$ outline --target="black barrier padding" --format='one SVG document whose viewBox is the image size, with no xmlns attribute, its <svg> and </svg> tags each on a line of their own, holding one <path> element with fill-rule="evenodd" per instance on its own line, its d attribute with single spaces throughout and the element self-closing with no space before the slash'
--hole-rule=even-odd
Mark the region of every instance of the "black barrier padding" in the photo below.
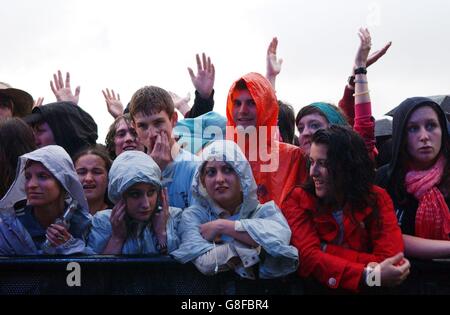
<svg viewBox="0 0 450 315">
<path fill-rule="evenodd" d="M 0 295 L 15 295 L 19 294 L 32 295 L 60 294 L 65 295 L 95 295 L 99 294 L 114 295 L 289 295 L 312 294 L 341 294 L 346 292 L 329 290 L 309 279 L 301 279 L 295 274 L 279 279 L 267 280 L 263 279 L 253 280 L 240 279 L 234 272 L 221 273 L 214 276 L 205 276 L 196 270 L 193 264 L 180 264 L 169 257 L 135 256 L 65 256 L 47 257 L 39 256 L 37 257 L 0 257 Z M 430 261 L 412 261 L 411 275 L 401 286 L 394 288 L 377 288 L 365 290 L 363 294 L 450 294 L 450 260 L 443 260 Z M 69 287 L 66 280 L 71 270 L 65 270 L 70 262 L 75 262 L 79 264 L 81 269 L 81 287 Z"/>
</svg>

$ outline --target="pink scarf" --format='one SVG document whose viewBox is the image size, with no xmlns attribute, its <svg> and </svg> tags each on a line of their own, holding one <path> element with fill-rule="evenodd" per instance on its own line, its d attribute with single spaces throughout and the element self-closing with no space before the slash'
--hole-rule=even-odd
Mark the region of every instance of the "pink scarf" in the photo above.
<svg viewBox="0 0 450 315">
<path fill-rule="evenodd" d="M 449 236 L 450 230 L 450 214 L 449 209 L 442 194 L 436 185 L 441 181 L 446 161 L 442 154 L 437 162 L 430 169 L 423 171 L 409 171 L 406 175 L 405 183 L 407 192 L 414 195 L 419 202 L 419 205 L 416 213 L 415 228 L 415 232 L 416 236 L 429 239 L 446 240 L 450 240 Z"/>
</svg>

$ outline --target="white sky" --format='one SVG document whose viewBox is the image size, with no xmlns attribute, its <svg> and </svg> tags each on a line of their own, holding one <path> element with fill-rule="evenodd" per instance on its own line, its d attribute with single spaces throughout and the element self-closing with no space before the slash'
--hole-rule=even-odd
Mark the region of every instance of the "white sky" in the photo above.
<svg viewBox="0 0 450 315">
<path fill-rule="evenodd" d="M 72 86 L 81 85 L 80 105 L 94 117 L 99 127 L 99 142 L 103 143 L 107 130 L 113 119 L 107 112 L 101 90 L 108 87 L 119 91 L 125 105 L 136 90 L 145 85 L 156 85 L 183 95 L 190 91 L 193 99 L 193 88 L 186 67 L 196 68 L 195 55 L 204 51 L 211 57 L 216 68 L 216 111 L 225 115 L 226 95 L 232 82 L 243 74 L 253 71 L 265 73 L 265 58 L 267 46 L 274 35 L 279 39 L 278 56 L 284 59 L 283 69 L 277 81 L 277 97 L 293 105 L 296 111 L 314 101 L 338 102 L 351 69 L 358 44 L 357 30 L 361 26 L 369 26 L 372 35 L 374 51 L 389 41 L 394 41 L 390 51 L 375 65 L 369 68 L 368 76 L 375 117 L 380 117 L 408 96 L 450 94 L 450 2 L 445 0 L 379 1 L 350 0 L 344 1 L 244 0 L 210 1 L 204 0 L 125 1 L 109 0 L 38 0 L 0 0 L 0 61 L 0 80 L 27 91 L 35 97 L 44 96 L 46 103 L 56 101 L 48 84 L 56 70 L 71 71 Z"/>
</svg>

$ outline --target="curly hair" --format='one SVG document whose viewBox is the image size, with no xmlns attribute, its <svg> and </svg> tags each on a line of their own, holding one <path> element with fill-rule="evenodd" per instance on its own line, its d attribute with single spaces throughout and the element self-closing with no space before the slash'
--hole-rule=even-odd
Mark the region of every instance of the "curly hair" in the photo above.
<svg viewBox="0 0 450 315">
<path fill-rule="evenodd" d="M 113 160 L 117 157 L 115 151 L 115 143 L 114 141 L 119 123 L 123 120 L 128 126 L 132 126 L 132 121 L 130 115 L 131 114 L 124 114 L 117 117 L 114 122 L 110 125 L 108 133 L 107 133 L 105 141 L 106 149 L 108 153 L 111 160 Z"/>
<path fill-rule="evenodd" d="M 324 145 L 327 147 L 327 159 L 326 164 L 329 175 L 330 173 L 331 191 L 342 196 L 345 203 L 350 205 L 352 213 L 362 210 L 367 207 L 373 208 L 372 217 L 378 219 L 379 215 L 379 209 L 376 196 L 372 190 L 375 177 L 375 169 L 374 164 L 368 153 L 363 139 L 355 132 L 351 128 L 346 126 L 333 125 L 328 128 L 319 130 L 312 136 L 312 143 Z M 310 176 L 304 186 L 304 189 L 315 196 L 315 189 L 313 180 Z"/>
</svg>

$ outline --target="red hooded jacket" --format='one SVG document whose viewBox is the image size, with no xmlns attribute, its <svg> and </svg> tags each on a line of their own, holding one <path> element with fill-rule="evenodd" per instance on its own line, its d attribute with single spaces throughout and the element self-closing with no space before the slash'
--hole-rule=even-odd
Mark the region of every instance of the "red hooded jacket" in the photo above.
<svg viewBox="0 0 450 315">
<path fill-rule="evenodd" d="M 319 214 L 317 210 L 316 197 L 308 193 L 298 186 L 294 189 L 283 204 L 282 210 L 292 231 L 291 243 L 299 250 L 300 264 L 298 271 L 301 277 L 313 277 L 330 288 L 342 288 L 357 292 L 365 266 L 371 262 L 380 262 L 403 251 L 403 241 L 401 231 L 398 225 L 391 199 L 385 190 L 377 186 L 373 186 L 373 191 L 377 197 L 380 226 L 376 220 L 368 220 L 374 209 L 368 207 L 360 211 L 355 211 L 352 215 L 348 206 L 344 208 L 343 228 L 344 232 L 343 245 L 336 245 L 332 243 L 338 236 L 339 226 L 331 212 Z M 322 251 L 321 244 L 327 244 L 325 251 Z"/>
<path fill-rule="evenodd" d="M 306 163 L 306 158 L 302 150 L 295 146 L 278 141 L 278 129 L 277 125 L 278 117 L 278 105 L 275 93 L 269 81 L 261 75 L 257 73 L 249 73 L 233 83 L 228 94 L 227 105 L 227 139 L 234 141 L 239 144 L 250 164 L 258 187 L 258 198 L 261 204 L 272 200 L 279 206 L 280 206 L 294 186 L 300 184 L 307 178 Z M 245 149 L 238 139 L 235 120 L 234 122 L 233 109 L 234 104 L 232 95 L 235 90 L 237 82 L 243 79 L 256 105 L 257 117 L 256 128 L 257 136 L 256 141 L 245 138 Z M 268 127 L 264 130 L 261 126 Z M 261 134 L 265 132 L 265 137 Z"/>
</svg>

